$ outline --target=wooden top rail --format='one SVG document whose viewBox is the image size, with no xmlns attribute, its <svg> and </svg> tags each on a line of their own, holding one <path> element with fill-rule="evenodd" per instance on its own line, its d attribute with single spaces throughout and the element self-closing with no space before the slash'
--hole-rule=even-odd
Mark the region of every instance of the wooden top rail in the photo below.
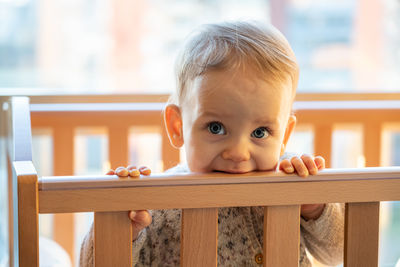
<svg viewBox="0 0 400 267">
<path fill-rule="evenodd" d="M 135 209 L 207 208 L 216 207 L 243 206 L 263 206 L 314 203 L 349 202 L 393 201 L 400 200 L 400 166 L 390 168 L 369 168 L 356 170 L 352 169 L 331 170 L 327 169 L 319 174 L 305 179 L 295 176 L 284 176 L 280 173 L 253 173 L 236 175 L 219 173 L 201 175 L 197 174 L 175 175 L 171 176 L 157 175 L 153 177 L 140 179 L 122 179 L 115 176 L 83 177 L 56 177 L 42 178 L 39 182 L 39 213 L 102 211 L 119 211 Z"/>
<path fill-rule="evenodd" d="M 65 112 L 88 111 L 108 112 L 111 111 L 162 111 L 165 106 L 165 102 L 151 102 L 147 103 L 77 103 L 35 104 L 30 105 L 31 112 Z M 298 101 L 294 102 L 293 109 L 296 110 L 363 110 L 367 109 L 372 110 L 385 110 L 389 109 L 396 110 L 400 110 L 400 100 L 365 100 L 363 101 Z"/>
<path fill-rule="evenodd" d="M 294 110 L 299 122 L 303 124 L 326 125 L 337 123 L 347 123 L 380 124 L 388 122 L 400 122 L 400 101 L 396 100 L 391 101 L 387 100 L 382 101 L 302 101 L 294 102 L 293 109 Z"/>
<path fill-rule="evenodd" d="M 165 106 L 165 103 L 76 103 L 72 104 L 62 103 L 56 104 L 31 104 L 30 107 L 31 112 L 73 112 L 92 111 L 96 112 L 129 111 L 134 111 L 139 112 L 148 111 L 161 112 Z"/>
<path fill-rule="evenodd" d="M 385 110 L 389 109 L 396 110 L 400 110 L 400 100 L 378 100 L 380 101 L 374 100 L 365 100 L 361 101 L 298 101 L 294 102 L 293 107 L 294 110 L 368 110 Z"/>
<path fill-rule="evenodd" d="M 89 104 L 30 104 L 32 119 L 32 125 L 36 127 L 60 127 L 83 126 L 102 126 L 117 127 L 137 125 L 144 126 L 162 126 L 163 120 L 162 111 L 166 103 L 107 103 L 97 104 L 91 103 Z"/>
<path fill-rule="evenodd" d="M 39 178 L 38 186 L 41 191 L 70 189 L 68 190 L 79 189 L 112 188 L 123 187 L 155 187 L 187 185 L 219 185 L 242 184 L 284 183 L 293 182 L 301 183 L 327 181 L 372 180 L 376 181 L 381 180 L 400 179 L 400 167 L 371 167 L 367 168 L 327 169 L 320 171 L 318 175 L 313 175 L 306 178 L 302 178 L 296 175 L 288 175 L 281 172 L 254 172 L 243 174 L 237 174 L 219 173 L 219 172 L 203 174 L 198 173 L 182 174 L 152 174 L 151 177 L 143 177 L 139 179 L 133 178 L 120 178 L 116 175 L 96 176 L 52 176 Z"/>
</svg>

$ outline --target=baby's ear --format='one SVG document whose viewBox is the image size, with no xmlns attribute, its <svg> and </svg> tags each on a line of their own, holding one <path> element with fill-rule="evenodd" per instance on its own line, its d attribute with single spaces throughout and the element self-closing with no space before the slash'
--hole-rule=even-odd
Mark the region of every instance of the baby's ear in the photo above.
<svg viewBox="0 0 400 267">
<path fill-rule="evenodd" d="M 291 135 L 295 127 L 296 123 L 296 119 L 295 115 L 290 115 L 288 120 L 284 135 L 283 140 L 281 146 L 280 156 L 282 156 L 284 154 L 286 147 L 286 146 Z"/>
<path fill-rule="evenodd" d="M 182 119 L 181 112 L 179 107 L 173 104 L 169 104 L 165 109 L 164 114 L 164 118 L 165 126 L 167 130 L 168 136 L 171 143 L 175 148 L 179 148 L 183 145 L 184 141 L 183 138 L 182 123 Z"/>
</svg>

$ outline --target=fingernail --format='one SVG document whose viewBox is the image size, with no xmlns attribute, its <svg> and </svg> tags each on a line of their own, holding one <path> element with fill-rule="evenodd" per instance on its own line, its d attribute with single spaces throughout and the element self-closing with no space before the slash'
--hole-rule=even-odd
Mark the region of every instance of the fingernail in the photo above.
<svg viewBox="0 0 400 267">
<path fill-rule="evenodd" d="M 130 219 L 132 219 L 133 220 L 136 215 L 136 212 L 135 211 L 131 211 L 129 215 L 130 215 Z"/>
<path fill-rule="evenodd" d="M 128 177 L 129 173 L 127 169 L 123 167 L 118 167 L 115 172 L 120 178 L 123 178 Z"/>
<path fill-rule="evenodd" d="M 137 169 L 136 166 L 132 165 L 130 165 L 127 167 L 128 171 L 131 171 L 133 169 Z"/>
<path fill-rule="evenodd" d="M 151 174 L 151 170 L 148 168 L 144 166 L 143 166 L 139 168 L 139 172 L 143 175 L 148 176 Z"/>
<path fill-rule="evenodd" d="M 132 177 L 139 177 L 140 175 L 140 171 L 136 169 L 133 169 L 129 170 L 129 175 Z"/>
</svg>

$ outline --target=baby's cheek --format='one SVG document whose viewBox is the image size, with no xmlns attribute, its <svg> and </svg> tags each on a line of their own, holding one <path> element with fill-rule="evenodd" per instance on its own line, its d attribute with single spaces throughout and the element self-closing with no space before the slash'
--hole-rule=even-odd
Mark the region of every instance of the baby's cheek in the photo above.
<svg viewBox="0 0 400 267">
<path fill-rule="evenodd" d="M 200 145 L 199 143 L 199 145 L 186 148 L 187 157 L 186 155 L 187 162 L 189 169 L 193 172 L 207 172 L 210 162 L 210 160 L 212 157 L 210 152 L 206 145 Z"/>
<path fill-rule="evenodd" d="M 209 167 L 208 169 L 209 163 L 205 161 L 205 158 L 207 157 L 193 157 L 189 159 L 188 160 L 188 165 L 189 169 L 193 172 L 209 172 Z"/>
<path fill-rule="evenodd" d="M 265 153 L 259 154 L 255 156 L 255 161 L 258 169 L 262 171 L 268 171 L 275 170 L 278 164 L 279 160 L 279 153 L 273 153 L 269 152 L 271 153 Z"/>
</svg>

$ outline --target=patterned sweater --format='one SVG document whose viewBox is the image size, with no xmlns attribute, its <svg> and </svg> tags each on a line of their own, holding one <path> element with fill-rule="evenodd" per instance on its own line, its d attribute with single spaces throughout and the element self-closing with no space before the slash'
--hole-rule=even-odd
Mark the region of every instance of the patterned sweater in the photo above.
<svg viewBox="0 0 400 267">
<path fill-rule="evenodd" d="M 218 266 L 262 266 L 263 222 L 263 207 L 230 207 L 228 208 L 219 208 L 218 216 Z M 153 223 L 140 232 L 139 236 L 133 243 L 132 253 L 133 259 L 133 266 L 179 266 L 180 258 L 180 242 L 181 210 L 156 210 L 150 211 L 153 218 Z M 343 259 L 344 212 L 344 205 L 336 203 L 328 203 L 319 219 L 306 221 L 301 217 L 300 254 L 299 263 L 301 267 L 311 266 L 310 260 L 307 255 L 306 250 L 315 258 L 321 262 L 330 265 L 339 265 Z M 93 247 L 93 224 L 81 245 L 80 262 L 81 267 L 94 266 Z M 174 173 L 188 172 L 186 166 L 177 166 L 167 172 Z"/>
</svg>

